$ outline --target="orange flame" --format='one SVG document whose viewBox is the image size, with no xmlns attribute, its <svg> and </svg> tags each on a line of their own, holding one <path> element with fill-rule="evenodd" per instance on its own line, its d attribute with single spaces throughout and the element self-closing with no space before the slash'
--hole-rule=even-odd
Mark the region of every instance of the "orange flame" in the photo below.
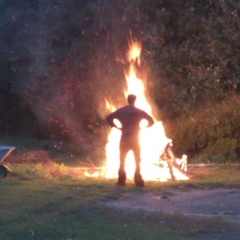
<svg viewBox="0 0 240 240">
<path fill-rule="evenodd" d="M 129 45 L 128 61 L 130 62 L 129 70 L 125 75 L 127 83 L 127 89 L 125 92 L 125 97 L 129 94 L 133 94 L 137 96 L 137 98 L 135 106 L 145 111 L 153 117 L 155 121 L 154 125 L 149 128 L 144 128 L 144 121 L 140 125 L 142 128 L 140 133 L 141 157 L 141 174 L 145 180 L 151 180 L 166 181 L 172 178 L 168 164 L 163 162 L 163 167 L 159 167 L 160 161 L 160 156 L 168 143 L 172 142 L 172 140 L 166 137 L 162 122 L 156 120 L 152 113 L 152 109 L 145 96 L 145 87 L 143 81 L 137 77 L 135 66 L 140 65 L 141 43 L 132 41 Z M 108 142 L 106 146 L 106 169 L 105 178 L 115 178 L 118 176 L 119 160 L 119 143 L 121 135 L 121 131 L 113 127 L 108 137 Z M 130 151 L 127 156 L 126 161 L 126 170 L 128 179 L 132 179 L 134 174 L 135 168 L 134 158 L 132 152 Z M 176 168 L 172 168 L 175 180 L 186 180 L 189 178 Z M 184 167 L 183 171 L 186 171 L 186 162 L 187 158 L 185 154 L 183 159 L 176 159 L 176 164 L 181 163 Z M 111 112 L 117 109 L 106 101 L 106 106 Z"/>
<path fill-rule="evenodd" d="M 125 92 L 125 97 L 129 94 L 133 94 L 137 96 L 137 98 L 135 106 L 145 111 L 153 117 L 156 123 L 150 128 L 142 128 L 140 134 L 141 158 L 141 174 L 145 180 L 151 180 L 166 181 L 172 178 L 170 171 L 166 162 L 163 162 L 163 167 L 159 167 L 160 157 L 168 143 L 172 142 L 172 140 L 166 137 L 162 122 L 156 120 L 153 115 L 152 109 L 145 96 L 145 87 L 142 80 L 137 77 L 135 66 L 140 64 L 141 44 L 138 42 L 131 42 L 129 47 L 128 59 L 130 63 L 129 71 L 125 75 L 127 83 L 127 89 Z M 106 169 L 105 178 L 116 178 L 118 174 L 119 162 L 119 144 L 121 133 L 117 128 L 112 128 L 108 138 L 108 142 L 106 146 Z M 135 165 L 132 152 L 129 152 L 126 159 L 126 170 L 128 179 L 132 179 L 135 171 Z M 175 180 L 186 180 L 189 178 L 176 168 L 172 168 Z M 187 158 L 185 154 L 182 160 L 178 159 L 177 158 L 176 163 L 184 163 L 184 171 L 186 171 L 186 162 Z M 116 108 L 112 105 L 106 102 L 106 106 L 110 111 L 114 111 Z M 144 122 L 140 124 L 144 126 Z"/>
</svg>

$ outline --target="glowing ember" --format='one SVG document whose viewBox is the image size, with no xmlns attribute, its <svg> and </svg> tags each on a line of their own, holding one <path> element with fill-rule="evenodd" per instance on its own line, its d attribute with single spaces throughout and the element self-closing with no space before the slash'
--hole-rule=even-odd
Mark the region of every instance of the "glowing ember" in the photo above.
<svg viewBox="0 0 240 240">
<path fill-rule="evenodd" d="M 166 161 L 160 161 L 160 157 L 168 144 L 172 142 L 172 140 L 166 137 L 162 122 L 158 121 L 153 117 L 156 123 L 150 128 L 144 128 L 144 122 L 141 122 L 140 126 L 142 127 L 140 134 L 141 156 L 141 174 L 145 180 L 150 180 L 167 181 L 168 179 L 183 180 L 187 180 L 188 178 L 184 173 L 186 170 L 187 157 L 185 156 L 181 159 L 175 159 L 173 164 L 170 164 Z M 137 77 L 135 69 L 135 66 L 140 64 L 141 44 L 138 42 L 131 42 L 128 57 L 130 64 L 129 71 L 125 75 L 127 83 L 127 89 L 125 92 L 125 97 L 129 94 L 133 94 L 137 96 L 136 107 L 146 111 L 149 115 L 154 116 L 150 105 L 145 96 L 145 87 L 142 80 Z M 106 167 L 105 178 L 118 178 L 119 160 L 119 144 L 121 133 L 121 131 L 113 127 L 108 137 L 108 142 L 106 146 Z M 135 165 L 132 152 L 129 152 L 126 159 L 126 170 L 128 179 L 132 179 L 134 175 Z M 106 106 L 111 112 L 117 109 L 106 101 Z"/>
</svg>

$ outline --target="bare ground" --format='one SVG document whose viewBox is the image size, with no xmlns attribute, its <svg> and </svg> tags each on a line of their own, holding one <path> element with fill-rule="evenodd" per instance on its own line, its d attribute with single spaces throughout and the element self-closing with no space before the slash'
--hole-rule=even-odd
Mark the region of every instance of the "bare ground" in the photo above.
<svg viewBox="0 0 240 240">
<path fill-rule="evenodd" d="M 220 229 L 219 231 L 210 233 L 202 233 L 197 236 L 187 239 L 215 239 L 219 240 L 223 239 L 234 240 L 239 240 L 240 236 L 239 232 L 240 228 L 240 189 L 224 189 L 220 188 L 218 189 L 190 190 L 186 191 L 174 190 L 170 192 L 162 194 L 146 193 L 134 193 L 126 198 L 122 198 L 115 200 L 108 201 L 106 205 L 119 209 L 132 209 L 136 210 L 140 209 L 149 212 L 157 212 L 167 214 L 176 214 L 181 215 L 187 218 L 200 219 L 198 218 L 205 219 L 215 218 L 220 219 L 227 223 L 227 229 Z"/>
</svg>

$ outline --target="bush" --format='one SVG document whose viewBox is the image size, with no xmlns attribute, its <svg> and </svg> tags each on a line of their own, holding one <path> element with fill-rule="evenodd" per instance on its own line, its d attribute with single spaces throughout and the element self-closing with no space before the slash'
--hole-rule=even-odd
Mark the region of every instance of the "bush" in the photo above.
<svg viewBox="0 0 240 240">
<path fill-rule="evenodd" d="M 236 150 L 240 143 L 239 123 L 240 115 L 239 108 L 240 100 L 240 96 L 232 96 L 234 97 L 229 97 L 221 103 L 208 105 L 192 114 L 187 116 L 182 117 L 173 121 L 166 122 L 165 124 L 167 135 L 173 139 L 174 145 L 174 149 L 177 154 L 187 153 L 191 157 L 202 155 L 209 157 L 210 161 L 215 155 L 215 162 L 217 158 L 219 162 L 227 161 L 227 155 L 230 161 L 236 160 Z"/>
<path fill-rule="evenodd" d="M 82 133 L 98 135 L 105 123 L 104 118 L 107 113 L 105 99 L 121 105 L 124 95 L 124 71 L 127 67 L 126 54 L 128 42 L 130 35 L 143 43 L 141 71 L 147 71 L 149 92 L 161 113 L 160 117 L 165 122 L 177 152 L 186 152 L 192 154 L 200 152 L 219 154 L 219 151 L 230 152 L 239 145 L 239 135 L 237 127 L 238 114 L 236 100 L 225 97 L 240 92 L 240 66 L 239 62 L 240 50 L 240 20 L 239 1 L 233 0 L 200 1 L 196 0 L 162 0 L 94 1 L 62 0 L 57 3 L 53 1 L 0 1 L 0 33 L 2 37 L 0 47 L 0 66 L 4 70 L 0 80 L 0 92 L 4 92 L 8 95 L 0 98 L 3 112 L 11 107 L 11 111 L 18 109 L 21 114 L 10 114 L 7 118 L 3 113 L 0 120 L 2 131 L 20 133 L 10 128 L 9 119 L 16 123 L 15 128 L 21 128 L 22 132 L 38 132 L 34 135 L 73 142 L 79 144 L 88 140 L 82 139 Z M 18 96 L 16 109 L 12 107 L 16 105 L 13 96 Z M 235 105 L 235 109 L 231 106 L 229 111 L 227 103 Z"/>
</svg>

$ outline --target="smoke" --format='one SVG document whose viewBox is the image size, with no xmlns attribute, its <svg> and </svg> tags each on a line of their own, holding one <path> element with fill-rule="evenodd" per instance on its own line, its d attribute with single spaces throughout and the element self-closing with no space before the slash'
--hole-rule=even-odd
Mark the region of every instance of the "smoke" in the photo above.
<svg viewBox="0 0 240 240">
<path fill-rule="evenodd" d="M 105 123 L 105 117 L 109 113 L 105 104 L 105 100 L 112 102 L 117 108 L 127 103 L 123 92 L 126 90 L 126 83 L 124 73 L 128 66 L 126 60 L 127 41 L 129 37 L 129 25 L 126 25 L 126 12 L 124 6 L 119 9 L 112 7 L 106 3 L 103 7 L 100 2 L 86 6 L 84 11 L 72 7 L 71 4 L 63 1 L 62 5 L 43 1 L 39 3 L 37 15 L 38 20 L 28 26 L 29 33 L 32 37 L 28 47 L 32 61 L 29 67 L 29 75 L 26 83 L 25 98 L 40 123 L 45 125 L 50 131 L 53 138 L 66 138 L 72 142 L 79 144 L 88 142 L 86 131 L 95 134 Z M 65 9 L 64 4 L 70 8 Z"/>
</svg>

